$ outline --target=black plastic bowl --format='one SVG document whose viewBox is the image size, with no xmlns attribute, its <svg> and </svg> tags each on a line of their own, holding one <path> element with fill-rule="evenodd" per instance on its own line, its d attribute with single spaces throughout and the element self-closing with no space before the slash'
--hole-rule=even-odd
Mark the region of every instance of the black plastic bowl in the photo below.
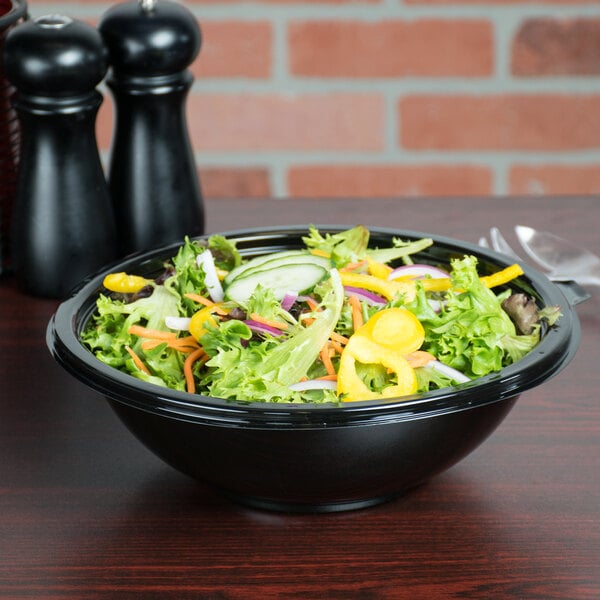
<svg viewBox="0 0 600 600">
<path fill-rule="evenodd" d="M 179 243 L 126 259 L 83 283 L 71 298 L 62 303 L 48 325 L 47 343 L 56 361 L 88 386 L 106 396 L 118 416 L 141 442 L 174 468 L 215 487 L 237 501 L 263 508 L 292 511 L 329 511 L 359 508 L 385 501 L 403 493 L 452 466 L 482 443 L 507 415 L 521 393 L 548 380 L 568 364 L 576 352 L 581 332 L 575 311 L 559 287 L 536 271 L 524 266 L 525 274 L 512 283 L 512 288 L 534 295 L 540 305 L 560 305 L 563 314 L 557 325 L 549 329 L 536 349 L 521 361 L 497 373 L 466 384 L 429 393 L 385 401 L 352 402 L 342 406 L 324 405 L 288 405 L 234 402 L 169 390 L 143 382 L 100 362 L 79 342 L 79 336 L 93 312 L 105 273 L 119 271 L 149 276 L 161 272 L 164 261 L 175 254 Z M 371 246 L 388 247 L 393 236 L 409 239 L 432 237 L 435 244 L 418 256 L 419 263 L 448 264 L 451 258 L 471 254 L 478 256 L 481 275 L 495 272 L 510 262 L 499 254 L 451 239 L 403 230 L 371 229 Z M 307 226 L 231 232 L 223 234 L 237 240 L 238 248 L 246 257 L 301 246 Z M 336 232 L 347 227 L 319 226 L 320 231 Z"/>
</svg>

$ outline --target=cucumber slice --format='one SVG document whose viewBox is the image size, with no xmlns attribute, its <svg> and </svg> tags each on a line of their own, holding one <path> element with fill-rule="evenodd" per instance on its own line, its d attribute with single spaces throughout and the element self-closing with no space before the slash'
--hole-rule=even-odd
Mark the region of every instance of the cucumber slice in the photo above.
<svg viewBox="0 0 600 600">
<path fill-rule="evenodd" d="M 272 289 L 276 298 L 280 301 L 287 292 L 295 292 L 299 294 L 310 289 L 326 277 L 328 270 L 322 266 L 313 262 L 303 263 L 291 263 L 285 264 L 272 268 L 267 268 L 253 272 L 237 278 L 229 284 L 225 291 L 226 297 L 244 306 L 256 288 L 259 284 Z"/>
<path fill-rule="evenodd" d="M 286 264 L 291 264 L 309 262 L 323 266 L 325 268 L 329 268 L 330 262 L 328 258 L 316 256 L 305 250 L 290 250 L 254 257 L 249 261 L 233 269 L 224 279 L 224 284 L 228 285 L 236 279 L 269 263 L 271 267 Z"/>
<path fill-rule="evenodd" d="M 330 267 L 330 263 L 328 259 L 308 255 L 304 256 L 277 258 L 247 270 L 241 274 L 241 279 L 258 273 L 267 272 L 271 270 L 286 266 L 292 266 L 315 265 L 328 270 Z"/>
</svg>

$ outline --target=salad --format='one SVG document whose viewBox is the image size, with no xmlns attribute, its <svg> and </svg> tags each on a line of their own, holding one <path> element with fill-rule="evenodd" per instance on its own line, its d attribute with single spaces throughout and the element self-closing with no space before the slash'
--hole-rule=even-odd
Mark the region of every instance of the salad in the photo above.
<svg viewBox="0 0 600 600">
<path fill-rule="evenodd" d="M 484 278 L 477 273 L 477 257 L 466 255 L 443 267 L 415 263 L 414 256 L 434 243 L 428 238 L 406 241 L 395 237 L 388 248 L 369 248 L 370 231 L 363 226 L 324 235 L 312 225 L 302 239 L 305 247 L 244 259 L 233 241 L 215 234 L 204 240 L 186 239 L 155 280 L 128 273 L 111 273 L 102 281 L 106 290 L 97 298 L 97 310 L 80 336 L 83 344 L 102 362 L 142 380 L 164 387 L 230 400 L 288 403 L 336 403 L 401 397 L 463 383 L 497 371 L 523 357 L 538 344 L 544 326 L 550 326 L 560 317 L 558 307 L 538 307 L 532 297 L 514 292 L 505 285 L 523 272 L 517 263 Z"/>
</svg>

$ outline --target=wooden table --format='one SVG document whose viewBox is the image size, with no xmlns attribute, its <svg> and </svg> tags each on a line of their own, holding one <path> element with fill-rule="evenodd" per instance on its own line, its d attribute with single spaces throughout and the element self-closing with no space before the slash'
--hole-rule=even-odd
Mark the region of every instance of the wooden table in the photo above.
<svg viewBox="0 0 600 600">
<path fill-rule="evenodd" d="M 277 514 L 240 507 L 164 465 L 131 436 L 100 396 L 90 391 L 55 364 L 45 346 L 45 326 L 57 302 L 24 296 L 6 276 L 0 283 L 0 598 L 178 598 L 261 599 L 534 598 L 600 598 L 600 290 L 577 308 L 583 329 L 581 348 L 571 365 L 549 382 L 524 394 L 500 428 L 475 452 L 453 468 L 401 499 L 361 511 L 319 515 Z M 209 232 L 256 226 L 298 223 L 336 223 L 394 227 L 441 234 L 474 242 L 493 224 L 509 231 L 513 224 L 534 224 L 564 235 L 600 254 L 600 198 L 458 199 L 449 198 L 346 201 L 248 200 L 206 202 Z"/>
</svg>

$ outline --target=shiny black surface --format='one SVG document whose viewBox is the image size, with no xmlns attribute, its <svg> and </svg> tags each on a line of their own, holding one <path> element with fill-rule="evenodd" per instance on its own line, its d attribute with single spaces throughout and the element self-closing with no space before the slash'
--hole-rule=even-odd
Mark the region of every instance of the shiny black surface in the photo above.
<svg viewBox="0 0 600 600">
<path fill-rule="evenodd" d="M 109 52 L 111 65 L 119 79 L 157 77 L 175 75 L 189 66 L 197 56 L 202 42 L 201 31 L 192 13 L 182 4 L 165 0 L 158 0 L 150 10 L 145 10 L 137 0 L 115 4 L 103 15 L 99 25 L 99 29 Z"/>
<path fill-rule="evenodd" d="M 119 251 L 122 256 L 135 251 L 145 250 L 204 232 L 204 204 L 186 120 L 185 103 L 193 78 L 188 69 L 200 50 L 201 36 L 199 25 L 188 9 L 176 3 L 160 0 L 150 12 L 143 11 L 138 2 L 127 2 L 113 6 L 101 18 L 99 29 L 109 54 L 110 70 L 107 83 L 115 99 L 116 119 L 109 168 L 109 188 L 116 218 Z"/>
<path fill-rule="evenodd" d="M 474 383 L 389 402 L 357 402 L 342 406 L 234 403 L 157 388 L 103 365 L 78 343 L 78 335 L 93 310 L 103 273 L 86 282 L 75 296 L 61 305 L 48 327 L 48 343 L 58 363 L 95 390 L 105 394 L 122 421 L 150 449 L 172 466 L 198 479 L 206 481 L 239 500 L 259 506 L 289 510 L 340 510 L 372 504 L 399 495 L 459 461 L 489 436 L 505 417 L 521 393 L 542 383 L 563 369 L 574 356 L 580 339 L 578 318 L 559 288 L 535 271 L 527 268 L 514 286 L 534 294 L 542 305 L 560 304 L 563 315 L 557 327 L 552 328 L 533 352 L 518 363 Z M 431 236 L 436 244 L 418 257 L 420 262 L 447 264 L 450 258 L 470 253 L 478 256 L 482 275 L 507 265 L 508 260 L 488 250 L 439 236 Z M 236 240 L 241 251 L 249 255 L 299 246 L 306 227 L 225 233 Z M 115 269 L 147 275 L 157 270 L 164 259 L 174 255 L 176 244 L 129 259 Z M 423 233 L 371 228 L 371 246 L 388 246 L 392 235 L 406 239 L 424 237 Z"/>
<path fill-rule="evenodd" d="M 8 32 L 5 48 L 6 74 L 16 88 L 15 106 L 20 120 L 22 141 L 19 171 L 12 224 L 11 243 L 12 266 L 20 288 L 33 295 L 63 299 L 81 279 L 117 258 L 115 224 L 111 205 L 96 142 L 95 129 L 96 114 L 102 102 L 102 96 L 96 89 L 107 70 L 106 54 L 99 34 L 92 26 L 57 15 L 24 22 Z"/>
<path fill-rule="evenodd" d="M 67 102 L 71 96 L 88 93 L 103 79 L 108 67 L 107 54 L 98 31 L 90 25 L 63 15 L 48 15 L 25 21 L 10 31 L 6 38 L 3 57 L 7 78 L 20 90 L 20 95 L 61 98 Z"/>
</svg>

